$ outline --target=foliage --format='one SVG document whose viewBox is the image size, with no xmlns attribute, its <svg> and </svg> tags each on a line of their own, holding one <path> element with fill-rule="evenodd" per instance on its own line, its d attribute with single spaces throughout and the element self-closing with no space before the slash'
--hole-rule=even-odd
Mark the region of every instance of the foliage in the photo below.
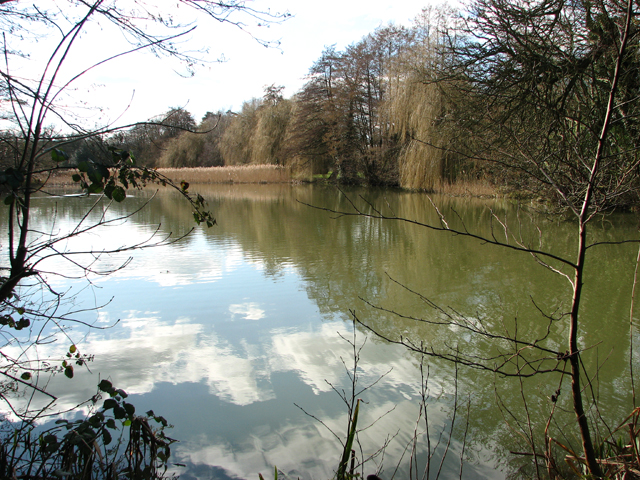
<svg viewBox="0 0 640 480">
<path fill-rule="evenodd" d="M 242 111 L 232 118 L 220 141 L 220 148 L 225 165 L 266 164 L 287 165 L 283 152 L 287 128 L 290 120 L 291 102 L 281 96 L 282 87 L 273 86 L 265 87 L 265 94 L 262 99 L 254 99 L 243 104 Z"/>
<path fill-rule="evenodd" d="M 220 149 L 226 165 L 240 165 L 249 164 L 251 160 L 251 137 L 257 125 L 257 112 L 261 102 L 257 98 L 243 103 L 241 112 L 237 113 L 232 120 L 222 137 L 220 143 Z"/>
<path fill-rule="evenodd" d="M 224 164 L 219 142 L 232 118 L 230 114 L 221 112 L 214 114 L 209 112 L 203 119 L 196 132 L 188 131 L 183 131 L 163 144 L 163 149 L 160 156 L 155 165 L 161 168 L 185 168 L 220 166 Z"/>
<path fill-rule="evenodd" d="M 637 51 L 639 38 L 636 26 L 632 24 L 626 40 L 626 53 L 618 65 L 626 15 L 624 2 L 566 2 L 551 0 L 537 2 L 511 3 L 500 0 L 480 0 L 473 3 L 461 39 L 450 47 L 455 60 L 448 75 L 458 78 L 468 100 L 467 107 L 456 117 L 457 126 L 474 145 L 473 156 L 495 164 L 493 172 L 516 189 L 525 189 L 557 200 L 577 214 L 581 207 L 588 184 L 594 180 L 599 186 L 593 193 L 591 207 L 599 211 L 619 206 L 628 206 L 637 203 L 638 174 Z M 595 178 L 591 178 L 592 158 L 599 148 L 601 157 Z M 611 118 L 601 142 L 603 120 L 610 107 Z M 612 106 L 608 102 L 615 71 L 617 84 Z"/>
<path fill-rule="evenodd" d="M 167 436 L 164 430 L 169 427 L 167 421 L 150 410 L 144 416 L 136 415 L 135 406 L 125 400 L 128 396 L 124 390 L 115 388 L 108 380 L 103 380 L 98 384 L 99 393 L 91 399 L 94 404 L 100 400 L 102 394 L 108 395 L 99 409 L 82 419 L 72 421 L 62 418 L 55 422 L 55 426 L 42 430 L 31 424 L 24 424 L 0 440 L 0 477 L 5 478 L 33 478 L 46 479 L 63 477 L 75 480 L 98 478 L 110 478 L 147 479 L 162 478 L 166 472 L 170 451 L 170 445 L 175 441 Z"/>
<path fill-rule="evenodd" d="M 340 53 L 333 48 L 326 49 L 310 70 L 308 81 L 296 99 L 295 119 L 292 123 L 291 137 L 302 164 L 311 163 L 311 173 L 325 173 L 332 169 L 340 181 L 346 183 L 359 183 L 362 176 L 368 184 L 396 184 L 396 165 L 393 159 L 396 143 L 390 129 L 391 125 L 382 107 L 387 97 L 389 67 L 393 58 L 408 46 L 409 33 L 403 29 L 390 26 L 378 30 Z"/>
</svg>

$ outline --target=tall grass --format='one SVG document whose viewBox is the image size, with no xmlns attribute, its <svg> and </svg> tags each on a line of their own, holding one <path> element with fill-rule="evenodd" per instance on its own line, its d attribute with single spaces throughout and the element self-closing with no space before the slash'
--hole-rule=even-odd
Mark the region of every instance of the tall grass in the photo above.
<svg viewBox="0 0 640 480">
<path fill-rule="evenodd" d="M 454 182 L 442 181 L 433 189 L 434 193 L 457 197 L 496 197 L 502 195 L 498 188 L 485 179 L 476 179 L 468 180 L 460 178 L 456 178 Z"/>
<path fill-rule="evenodd" d="M 273 165 L 247 165 L 245 166 L 203 167 L 187 168 L 160 168 L 156 170 L 170 179 L 179 183 L 183 181 L 194 184 L 254 183 L 288 183 L 292 181 L 290 168 Z M 61 171 L 47 179 L 47 185 L 77 185 L 72 178 L 74 171 Z"/>
<path fill-rule="evenodd" d="M 238 166 L 186 168 L 175 169 L 169 168 L 158 169 L 158 172 L 177 182 L 184 181 L 194 184 L 235 183 L 286 183 L 291 182 L 291 173 L 289 168 L 272 165 L 248 165 L 244 166 Z"/>
</svg>

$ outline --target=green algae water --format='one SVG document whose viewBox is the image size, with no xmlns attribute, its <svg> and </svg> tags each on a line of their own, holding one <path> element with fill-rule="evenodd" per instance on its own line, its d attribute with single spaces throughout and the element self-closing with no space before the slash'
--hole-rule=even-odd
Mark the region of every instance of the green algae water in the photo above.
<svg viewBox="0 0 640 480">
<path fill-rule="evenodd" d="M 70 249 L 101 251 L 127 245 L 162 242 L 158 247 L 102 255 L 94 267 L 115 272 L 86 279 L 68 263 L 55 258 L 46 264 L 49 271 L 66 275 L 47 277 L 53 288 L 75 299 L 71 309 L 86 310 L 74 316 L 93 327 L 77 324 L 36 349 L 39 357 L 60 355 L 72 341 L 81 351 L 95 357 L 86 369 L 77 368 L 74 380 L 55 376 L 48 387 L 58 398 L 55 408 L 65 411 L 93 396 L 102 377 L 128 392 L 139 413 L 152 409 L 173 424 L 172 471 L 186 478 L 269 478 L 275 466 L 291 478 L 329 480 L 337 468 L 349 418 L 341 395 L 351 396 L 354 353 L 358 355 L 356 392 L 362 400 L 357 456 L 368 460 L 362 470 L 365 475 L 377 472 L 384 479 L 418 477 L 428 468 L 430 478 L 464 477 L 497 479 L 532 473 L 529 459 L 512 453 L 528 451 L 519 434 L 530 428 L 522 420 L 528 410 L 532 423 L 545 421 L 560 386 L 555 427 L 564 441 L 580 448 L 573 427 L 568 386 L 557 374 L 542 374 L 522 381 L 421 356 L 399 345 L 392 345 L 354 321 L 354 317 L 387 339 L 405 339 L 437 352 L 457 348 L 481 358 L 492 358 L 501 347 L 454 325 L 433 325 L 445 312 L 458 314 L 489 329 L 530 339 L 548 336 L 547 345 L 564 352 L 570 289 L 567 280 L 525 253 L 489 245 L 478 240 L 392 220 L 385 221 L 329 213 L 323 209 L 351 211 L 350 200 L 361 207 L 440 226 L 439 210 L 451 227 L 504 240 L 504 224 L 516 235 L 516 240 L 569 258 L 577 248 L 575 224 L 501 200 L 457 199 L 391 190 L 347 189 L 302 185 L 222 185 L 190 187 L 205 197 L 219 224 L 210 229 L 194 228 L 188 204 L 171 192 L 139 192 L 105 211 L 108 218 L 134 213 L 131 217 L 82 236 L 66 245 Z M 630 360 L 630 308 L 637 244 L 600 245 L 589 249 L 580 340 L 585 366 L 592 373 L 601 416 L 613 427 L 633 410 L 629 366 L 638 366 L 638 355 Z M 34 202 L 34 228 L 42 232 L 63 231 L 77 224 L 96 198 L 45 197 Z M 618 214 L 593 221 L 591 241 L 609 242 L 638 238 L 636 216 Z M 428 405 L 426 422 L 419 403 L 424 393 Z M 415 435 L 417 439 L 414 464 L 410 460 Z M 105 203 L 88 220 L 104 214 Z"/>
</svg>

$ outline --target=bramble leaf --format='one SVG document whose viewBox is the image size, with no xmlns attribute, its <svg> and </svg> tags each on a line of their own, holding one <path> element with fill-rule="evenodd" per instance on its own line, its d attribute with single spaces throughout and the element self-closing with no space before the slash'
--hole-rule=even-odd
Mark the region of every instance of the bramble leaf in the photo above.
<svg viewBox="0 0 640 480">
<path fill-rule="evenodd" d="M 51 157 L 54 162 L 59 163 L 68 160 L 69 158 L 68 154 L 62 150 L 57 149 L 53 149 L 52 151 L 51 149 Z"/>
<path fill-rule="evenodd" d="M 98 385 L 99 390 L 105 392 L 109 393 L 113 388 L 112 383 L 106 379 L 102 379 Z"/>
<path fill-rule="evenodd" d="M 117 202 L 121 202 L 125 200 L 126 196 L 126 193 L 123 187 L 118 186 L 114 188 L 112 195 L 113 200 Z"/>
</svg>

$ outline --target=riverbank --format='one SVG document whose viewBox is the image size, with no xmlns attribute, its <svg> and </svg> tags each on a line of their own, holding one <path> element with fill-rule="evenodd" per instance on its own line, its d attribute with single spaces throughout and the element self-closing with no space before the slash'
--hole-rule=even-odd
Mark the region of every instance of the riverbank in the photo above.
<svg viewBox="0 0 640 480">
<path fill-rule="evenodd" d="M 178 183 L 183 181 L 193 184 L 247 183 L 290 183 L 292 179 L 290 168 L 273 165 L 248 165 L 246 166 L 204 167 L 188 168 L 159 168 L 154 170 Z M 64 186 L 76 184 L 71 177 L 76 171 L 68 170 L 61 170 L 55 173 L 47 180 L 47 184 Z"/>
<path fill-rule="evenodd" d="M 274 184 L 300 182 L 306 183 L 310 180 L 302 180 L 294 178 L 290 168 L 273 165 L 246 165 L 238 166 L 202 167 L 190 168 L 160 168 L 155 170 L 177 183 L 184 181 L 193 185 L 212 184 Z M 448 196 L 463 197 L 496 198 L 501 195 L 498 188 L 486 180 L 461 180 L 454 183 L 443 182 L 428 193 L 443 194 Z M 61 171 L 56 173 L 46 182 L 51 185 L 73 185 L 72 175 L 74 171 Z M 325 182 L 321 178 L 312 181 Z"/>
</svg>

